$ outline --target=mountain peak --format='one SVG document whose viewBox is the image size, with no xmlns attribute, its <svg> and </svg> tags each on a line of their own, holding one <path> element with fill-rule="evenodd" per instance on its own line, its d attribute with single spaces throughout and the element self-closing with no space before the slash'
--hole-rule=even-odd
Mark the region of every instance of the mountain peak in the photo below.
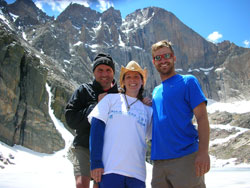
<svg viewBox="0 0 250 188">
<path fill-rule="evenodd" d="M 47 21 L 53 20 L 53 17 L 47 16 L 43 11 L 38 8 L 32 0 L 18 0 L 12 4 L 8 5 L 7 6 L 9 12 L 19 16 L 15 23 L 16 23 L 17 26 L 34 25 L 44 23 Z"/>
<path fill-rule="evenodd" d="M 29 9 L 31 8 L 35 10 L 37 10 L 38 9 L 32 0 L 16 0 L 14 3 L 9 5 L 9 8 L 17 12 L 21 12 L 25 11 L 24 8 L 29 8 Z"/>
<path fill-rule="evenodd" d="M 114 24 L 112 23 L 116 23 L 118 27 L 119 26 L 122 24 L 122 19 L 121 14 L 119 10 L 116 10 L 112 7 L 110 7 L 110 8 L 103 12 L 102 15 L 102 21 L 108 23 L 110 24 L 108 25 Z"/>
<path fill-rule="evenodd" d="M 57 21 L 60 22 L 64 22 L 68 20 L 70 20 L 73 25 L 77 27 L 81 27 L 85 24 L 89 24 L 91 25 L 98 20 L 101 14 L 96 11 L 82 5 L 75 3 L 70 3 L 70 5 L 57 17 Z"/>
<path fill-rule="evenodd" d="M 4 0 L 0 0 L 0 7 L 6 7 L 7 5 L 7 4 Z"/>
<path fill-rule="evenodd" d="M 33 1 L 31 0 L 16 0 L 15 4 L 16 3 L 18 3 L 22 2 L 26 4 L 33 5 L 35 5 Z"/>
</svg>

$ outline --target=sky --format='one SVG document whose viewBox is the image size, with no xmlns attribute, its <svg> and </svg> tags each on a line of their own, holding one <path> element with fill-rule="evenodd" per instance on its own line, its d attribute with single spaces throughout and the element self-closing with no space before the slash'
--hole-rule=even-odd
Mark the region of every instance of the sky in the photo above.
<svg viewBox="0 0 250 188">
<path fill-rule="evenodd" d="M 102 12 L 113 6 L 116 10 L 120 10 L 123 19 L 124 17 L 138 9 L 141 9 L 152 6 L 159 7 L 171 12 L 186 25 L 202 36 L 204 38 L 211 42 L 216 43 L 228 40 L 239 46 L 243 47 L 250 48 L 250 0 L 33 0 L 37 6 L 39 8 L 48 15 L 57 17 L 69 4 L 70 2 L 77 3 L 98 11 L 98 12 Z M 8 4 L 15 2 L 15 0 L 6 0 Z"/>
</svg>

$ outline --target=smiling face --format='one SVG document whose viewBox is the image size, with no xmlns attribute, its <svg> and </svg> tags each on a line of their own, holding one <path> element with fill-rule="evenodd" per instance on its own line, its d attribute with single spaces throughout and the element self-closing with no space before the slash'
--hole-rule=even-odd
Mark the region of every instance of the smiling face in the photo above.
<svg viewBox="0 0 250 188">
<path fill-rule="evenodd" d="M 170 48 L 166 47 L 163 47 L 153 52 L 153 57 L 157 56 L 161 56 L 160 60 L 154 60 L 154 57 L 153 59 L 153 63 L 155 67 L 160 74 L 162 81 L 167 79 L 171 77 L 176 74 L 174 65 L 176 60 L 176 56 L 173 55 L 168 58 L 164 58 L 163 54 L 171 54 L 173 53 Z"/>
<path fill-rule="evenodd" d="M 100 83 L 100 84 L 104 90 L 106 90 L 110 88 L 113 80 L 114 74 L 113 69 L 109 66 L 102 64 L 100 65 L 99 65 L 95 68 L 94 72 L 94 76 L 97 82 Z"/>
<path fill-rule="evenodd" d="M 139 72 L 133 71 L 127 71 L 129 72 L 125 73 L 123 80 L 123 83 L 126 88 L 126 94 L 132 97 L 137 97 L 138 94 L 141 87 L 142 87 L 143 83 L 142 77 Z"/>
</svg>

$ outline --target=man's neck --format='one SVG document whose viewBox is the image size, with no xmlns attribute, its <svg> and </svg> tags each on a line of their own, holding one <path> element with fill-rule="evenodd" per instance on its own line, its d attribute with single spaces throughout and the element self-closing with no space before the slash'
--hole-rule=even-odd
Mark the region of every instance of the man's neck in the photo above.
<svg viewBox="0 0 250 188">
<path fill-rule="evenodd" d="M 107 92 L 111 87 L 107 89 L 103 89 L 104 92 Z"/>
<path fill-rule="evenodd" d="M 160 75 L 162 81 L 164 81 L 176 75 L 177 73 L 175 71 L 174 73 L 167 75 Z"/>
<path fill-rule="evenodd" d="M 114 85 L 115 84 L 111 83 L 110 87 L 103 88 L 103 91 L 106 92 L 114 86 Z"/>
</svg>

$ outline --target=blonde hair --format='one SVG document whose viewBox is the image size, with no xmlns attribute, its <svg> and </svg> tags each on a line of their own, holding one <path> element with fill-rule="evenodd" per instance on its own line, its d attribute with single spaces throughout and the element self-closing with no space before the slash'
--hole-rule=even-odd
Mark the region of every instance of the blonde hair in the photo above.
<svg viewBox="0 0 250 188">
<path fill-rule="evenodd" d="M 172 47 L 172 43 L 171 42 L 166 40 L 161 40 L 163 41 L 160 41 L 152 45 L 151 49 L 152 53 L 152 57 L 154 57 L 154 52 L 161 48 L 165 47 L 169 48 L 172 52 L 174 55 L 174 51 Z"/>
</svg>

